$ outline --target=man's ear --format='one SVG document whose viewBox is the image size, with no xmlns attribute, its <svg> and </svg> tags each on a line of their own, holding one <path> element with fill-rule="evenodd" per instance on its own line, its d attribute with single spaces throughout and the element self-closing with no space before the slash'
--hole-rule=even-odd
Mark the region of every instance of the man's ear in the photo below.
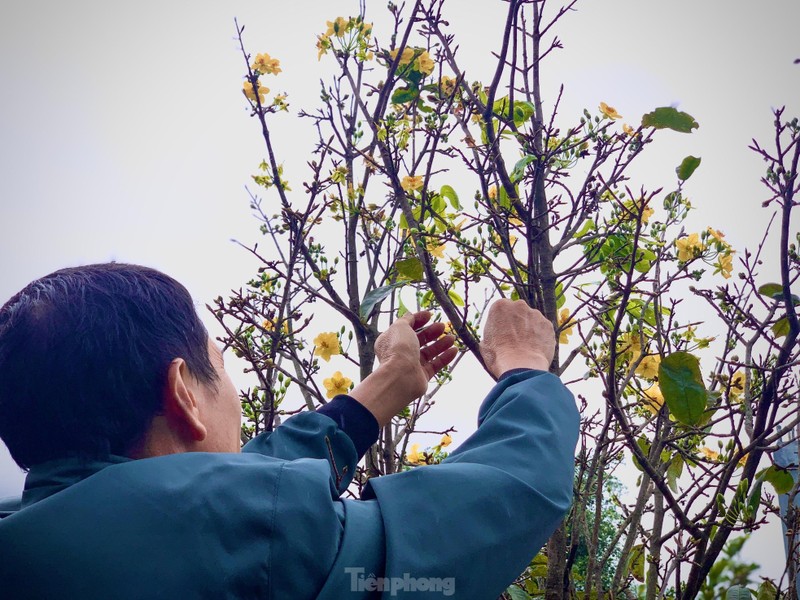
<svg viewBox="0 0 800 600">
<path fill-rule="evenodd" d="M 206 438 L 207 429 L 200 417 L 200 409 L 197 396 L 198 386 L 191 375 L 184 359 L 176 357 L 169 365 L 164 393 L 163 405 L 164 415 L 167 419 L 171 429 L 185 437 L 189 442 L 201 442 Z"/>
</svg>

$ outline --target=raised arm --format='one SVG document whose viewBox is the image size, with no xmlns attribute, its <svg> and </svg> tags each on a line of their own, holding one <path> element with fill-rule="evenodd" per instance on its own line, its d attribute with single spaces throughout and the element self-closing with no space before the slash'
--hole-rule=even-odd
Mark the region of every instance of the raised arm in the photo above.
<svg viewBox="0 0 800 600">
<path fill-rule="evenodd" d="M 555 376 L 544 371 L 552 359 L 555 341 L 551 323 L 521 302 L 501 301 L 493 305 L 487 320 L 482 348 L 485 360 L 496 377 L 506 373 L 481 405 L 478 430 L 443 463 L 370 480 L 362 508 L 349 501 L 343 503 L 348 514 L 344 542 L 335 566 L 327 590 L 346 585 L 360 585 L 359 580 L 372 572 L 411 591 L 411 585 L 452 584 L 456 597 L 496 598 L 525 567 L 559 523 L 570 505 L 579 417 L 571 394 Z M 381 565 L 376 564 L 374 551 L 369 555 L 361 550 L 367 543 L 357 532 L 369 530 L 369 518 L 381 517 L 384 537 L 380 555 Z M 365 564 L 366 572 L 352 571 Z"/>
<path fill-rule="evenodd" d="M 431 316 L 428 312 L 408 313 L 392 325 L 377 339 L 375 350 L 381 364 L 373 373 L 355 387 L 349 396 L 340 395 L 316 412 L 304 412 L 289 419 L 272 432 L 265 432 L 247 443 L 243 450 L 286 460 L 306 458 L 321 458 L 330 461 L 332 478 L 339 494 L 350 484 L 357 463 L 366 451 L 377 440 L 379 429 L 413 400 L 423 394 L 431 377 L 454 359 L 453 336 L 442 336 L 445 324 L 435 323 L 425 327 Z"/>
</svg>

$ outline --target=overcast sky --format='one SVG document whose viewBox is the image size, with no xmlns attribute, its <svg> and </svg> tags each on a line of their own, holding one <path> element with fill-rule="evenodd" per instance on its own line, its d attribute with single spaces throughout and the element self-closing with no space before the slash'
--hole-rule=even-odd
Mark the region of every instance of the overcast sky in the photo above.
<svg viewBox="0 0 800 600">
<path fill-rule="evenodd" d="M 246 26 L 245 37 L 251 52 L 267 52 L 280 59 L 284 71 L 269 87 L 288 92 L 292 111 L 316 106 L 319 78 L 330 72 L 331 62 L 318 62 L 314 37 L 325 29 L 325 20 L 358 12 L 356 1 L 120 2 L 95 1 L 53 2 L 11 0 L 0 11 L 0 304 L 33 279 L 62 267 L 114 259 L 157 267 L 186 284 L 200 306 L 248 280 L 256 265 L 230 238 L 251 242 L 257 239 L 257 225 L 251 217 L 244 188 L 262 157 L 261 141 L 240 94 L 244 65 L 234 40 L 234 16 Z M 665 131 L 650 162 L 652 187 L 674 182 L 673 169 L 687 153 L 704 158 L 687 191 L 697 209 L 692 218 L 698 229 L 714 224 L 739 248 L 758 237 L 769 216 L 758 208 L 765 195 L 758 182 L 763 166 L 746 147 L 753 136 L 769 139 L 772 107 L 787 103 L 790 113 L 800 115 L 800 65 L 791 64 L 800 54 L 796 28 L 800 18 L 800 4 L 795 0 L 773 0 L 761 3 L 722 0 L 655 2 L 636 0 L 585 1 L 562 24 L 559 35 L 566 47 L 549 65 L 543 89 L 551 100 L 559 82 L 566 84 L 561 113 L 570 117 L 605 100 L 634 124 L 655 106 L 674 105 L 692 114 L 702 126 L 691 137 Z M 447 15 L 457 36 L 469 80 L 485 78 L 491 69 L 490 52 L 496 49 L 506 3 L 450 1 Z M 308 126 L 287 115 L 278 123 L 278 146 L 300 179 L 311 149 Z M 438 403 L 434 420 L 459 423 L 456 443 L 468 435 L 480 397 L 468 395 L 456 404 Z M 0 452 L 0 496 L 20 491 L 24 475 Z M 386 41 L 384 2 L 369 3 L 367 21 L 377 21 L 375 35 Z M 779 530 L 775 525 L 764 548 L 777 553 Z M 753 555 L 767 570 L 772 556 L 759 551 Z M 56 394 L 59 382 L 48 382 Z"/>
</svg>

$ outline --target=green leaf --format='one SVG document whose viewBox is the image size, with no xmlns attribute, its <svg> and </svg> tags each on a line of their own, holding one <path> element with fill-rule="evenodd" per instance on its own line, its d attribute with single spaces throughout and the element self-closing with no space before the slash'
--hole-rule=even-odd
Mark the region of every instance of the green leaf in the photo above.
<svg viewBox="0 0 800 600">
<path fill-rule="evenodd" d="M 532 155 L 528 155 L 519 160 L 515 165 L 509 177 L 513 183 L 517 183 L 523 179 L 527 166 L 533 162 L 536 161 L 536 157 Z"/>
<path fill-rule="evenodd" d="M 699 125 L 692 116 L 684 112 L 679 111 L 672 107 L 658 107 L 653 112 L 643 115 L 641 123 L 641 127 L 653 127 L 657 129 L 667 128 L 676 131 L 686 133 L 691 133 L 694 128 L 698 128 Z"/>
<path fill-rule="evenodd" d="M 639 582 L 644 582 L 645 556 L 643 544 L 636 544 L 631 550 L 628 561 L 628 569 L 631 575 Z"/>
<path fill-rule="evenodd" d="M 510 209 L 511 205 L 510 199 L 506 191 L 504 186 L 499 186 L 499 191 L 498 195 L 499 199 L 499 202 L 502 207 L 506 209 Z"/>
<path fill-rule="evenodd" d="M 701 158 L 688 155 L 690 156 L 685 157 L 681 163 L 676 169 L 677 176 L 682 181 L 688 180 L 701 163 Z"/>
<path fill-rule="evenodd" d="M 773 465 L 762 471 L 757 475 L 771 484 L 777 494 L 786 494 L 794 487 L 794 480 L 792 476 L 787 470 L 781 469 Z"/>
<path fill-rule="evenodd" d="M 458 196 L 454 189 L 448 185 L 443 185 L 440 190 L 440 195 L 448 200 L 450 204 L 454 210 L 462 210 L 462 207 L 459 202 Z"/>
<path fill-rule="evenodd" d="M 644 456 L 647 457 L 649 454 L 651 444 L 644 436 L 640 436 L 636 442 Z M 643 469 L 639 461 L 635 455 L 632 455 L 632 460 L 634 465 L 638 470 L 643 471 Z"/>
<path fill-rule="evenodd" d="M 695 426 L 701 424 L 707 401 L 707 395 L 700 370 L 698 358 L 686 352 L 679 351 L 671 354 L 663 359 L 659 366 L 659 384 L 667 406 L 678 422 L 690 426 Z"/>
<path fill-rule="evenodd" d="M 453 290 L 449 290 L 448 295 L 453 304 L 459 307 L 464 307 L 465 304 L 464 301 L 459 294 L 458 294 Z"/>
<path fill-rule="evenodd" d="M 778 590 L 774 584 L 769 580 L 764 580 L 757 590 L 757 594 L 756 596 L 757 600 L 775 600 L 778 596 Z"/>
<path fill-rule="evenodd" d="M 398 275 L 398 280 L 409 281 L 420 281 L 424 279 L 424 269 L 420 260 L 414 257 L 399 260 L 394 264 Z"/>
<path fill-rule="evenodd" d="M 531 596 L 525 591 L 516 585 L 512 585 L 507 588 L 506 593 L 510 596 L 511 600 L 530 600 Z"/>
<path fill-rule="evenodd" d="M 377 305 L 378 305 L 387 297 L 391 294 L 393 290 L 404 285 L 407 282 L 398 282 L 379 287 L 372 290 L 365 295 L 361 303 L 360 310 L 360 317 L 364 320 L 369 319 Z"/>
<path fill-rule="evenodd" d="M 751 592 L 747 588 L 743 586 L 737 585 L 729 587 L 726 593 L 725 600 L 752 600 Z"/>
<path fill-rule="evenodd" d="M 398 319 L 409 312 L 409 310 L 405 305 L 403 302 L 402 297 L 399 293 L 397 297 L 399 306 L 398 308 L 397 317 Z"/>
<path fill-rule="evenodd" d="M 770 298 L 776 299 L 781 297 L 783 293 L 783 285 L 776 283 L 768 283 L 759 287 L 758 290 L 759 293 Z"/>
<path fill-rule="evenodd" d="M 595 230 L 596 228 L 595 222 L 591 219 L 587 219 L 584 223 L 580 230 L 573 235 L 573 238 L 580 238 L 584 236 L 591 231 Z"/>
<path fill-rule="evenodd" d="M 675 454 L 672 458 L 667 469 L 667 475 L 668 485 L 673 492 L 677 493 L 677 482 L 682 473 L 684 464 L 683 458 L 679 454 Z"/>
<path fill-rule="evenodd" d="M 418 96 L 418 90 L 414 88 L 399 87 L 393 93 L 391 99 L 391 104 L 405 104 L 414 101 Z"/>
<path fill-rule="evenodd" d="M 761 286 L 758 288 L 759 293 L 767 297 L 777 300 L 783 300 L 783 288 L 781 284 L 775 283 L 769 283 Z M 795 306 L 800 305 L 800 297 L 794 294 L 791 294 L 792 301 Z"/>
<path fill-rule="evenodd" d="M 775 337 L 784 337 L 788 335 L 790 331 L 790 325 L 789 321 L 787 317 L 783 317 L 773 324 L 771 329 Z"/>
<path fill-rule="evenodd" d="M 431 199 L 430 207 L 433 212 L 439 215 L 443 214 L 446 209 L 446 202 L 443 196 L 435 193 Z"/>
<path fill-rule="evenodd" d="M 556 308 L 558 309 L 562 308 L 566 301 L 566 298 L 563 292 L 563 285 L 560 281 L 556 283 L 555 289 L 556 303 Z"/>
<path fill-rule="evenodd" d="M 534 115 L 535 111 L 533 104 L 525 101 L 516 101 L 514 104 L 514 112 L 513 119 L 516 127 L 520 127 L 522 125 Z"/>
<path fill-rule="evenodd" d="M 763 478 L 757 478 L 750 492 L 747 502 L 747 514 L 745 520 L 746 524 L 751 525 L 754 523 L 761 500 L 763 482 Z"/>
</svg>

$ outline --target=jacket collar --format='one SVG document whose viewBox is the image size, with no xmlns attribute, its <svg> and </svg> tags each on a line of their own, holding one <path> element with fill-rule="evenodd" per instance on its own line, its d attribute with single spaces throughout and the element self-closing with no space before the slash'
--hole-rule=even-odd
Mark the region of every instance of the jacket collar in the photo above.
<svg viewBox="0 0 800 600">
<path fill-rule="evenodd" d="M 89 460 L 82 458 L 67 458 L 50 461 L 32 466 L 26 478 L 22 499 L 22 508 L 29 506 L 69 487 L 91 476 L 108 466 L 131 461 L 130 458 L 112 455 L 105 459 L 99 460 Z"/>
</svg>

